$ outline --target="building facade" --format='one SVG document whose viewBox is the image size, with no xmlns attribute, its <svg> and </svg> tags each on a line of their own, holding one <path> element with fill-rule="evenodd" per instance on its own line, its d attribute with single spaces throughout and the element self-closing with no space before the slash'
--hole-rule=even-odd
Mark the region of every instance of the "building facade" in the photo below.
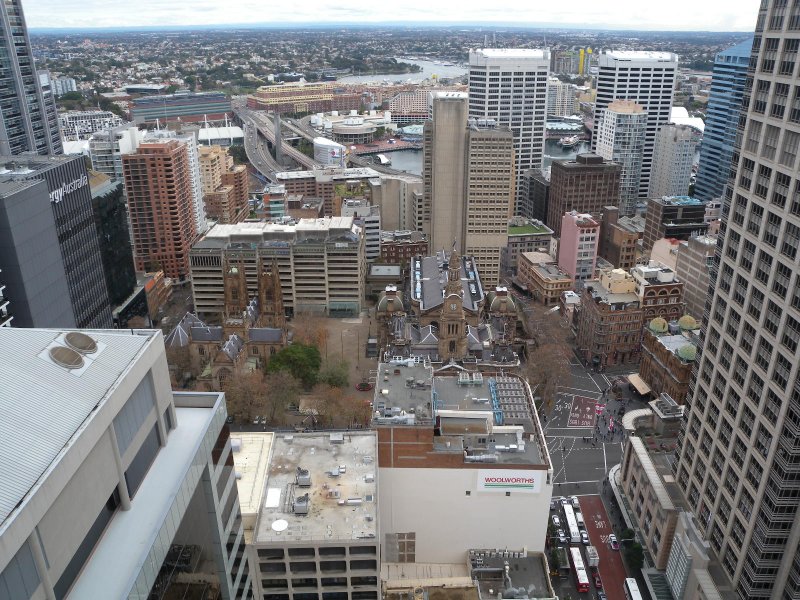
<svg viewBox="0 0 800 600">
<path fill-rule="evenodd" d="M 98 111 L 68 111 L 60 113 L 58 117 L 62 135 L 64 140 L 73 141 L 88 139 L 96 132 L 117 127 L 123 125 L 124 121 L 117 115 L 110 111 Z"/>
<path fill-rule="evenodd" d="M 553 229 L 555 238 L 561 236 L 561 220 L 564 214 L 573 211 L 590 214 L 594 219 L 600 219 L 604 207 L 608 205 L 619 205 L 621 164 L 606 161 L 598 154 L 578 154 L 574 160 L 556 160 L 552 162 L 547 216 L 546 225 Z"/>
<path fill-rule="evenodd" d="M 643 250 L 648 253 L 657 241 L 664 238 L 686 240 L 695 235 L 700 235 L 706 232 L 708 225 L 705 219 L 706 206 L 704 202 L 690 196 L 667 196 L 660 198 L 653 198 L 648 201 L 645 219 L 645 227 L 643 237 Z"/>
<path fill-rule="evenodd" d="M 558 265 L 575 280 L 576 289 L 580 289 L 583 282 L 594 277 L 600 234 L 600 223 L 592 219 L 591 215 L 573 211 L 562 216 L 561 236 L 559 243 Z"/>
<path fill-rule="evenodd" d="M 412 257 L 418 255 L 425 256 L 429 254 L 429 248 L 427 236 L 422 233 L 414 231 L 381 231 L 380 256 L 380 261 L 385 263 L 407 265 Z"/>
<path fill-rule="evenodd" d="M 335 217 L 318 219 L 302 219 L 292 226 L 263 223 L 243 223 L 232 225 L 215 225 L 191 249 L 192 290 L 195 309 L 200 317 L 218 322 L 224 315 L 224 262 L 244 264 L 247 288 L 250 298 L 257 293 L 259 282 L 258 261 L 277 262 L 282 290 L 283 304 L 288 315 L 307 313 L 325 314 L 331 316 L 351 316 L 359 314 L 363 303 L 366 267 L 363 231 L 353 223 L 353 217 Z"/>
<path fill-rule="evenodd" d="M 601 119 L 596 128 L 596 152 L 606 160 L 621 164 L 619 209 L 622 216 L 630 216 L 634 214 L 638 198 L 644 152 L 644 145 L 648 116 L 644 108 L 630 100 L 615 100 L 608 105 L 601 115 Z"/>
<path fill-rule="evenodd" d="M 547 116 L 555 116 L 559 117 L 570 116 L 575 113 L 576 99 L 576 85 L 563 82 L 555 77 L 549 77 L 547 85 Z"/>
<path fill-rule="evenodd" d="M 704 320 L 705 306 L 709 296 L 709 286 L 710 272 L 713 262 L 718 240 L 717 236 L 704 235 L 690 237 L 688 241 L 682 242 L 678 247 L 676 265 L 676 273 L 678 278 L 685 283 L 684 298 L 686 306 L 686 313 L 693 316 L 699 320 Z"/>
<path fill-rule="evenodd" d="M 60 154 L 62 150 L 54 96 L 47 76 L 43 86 L 37 73 L 22 6 L 21 0 L 11 0 L 0 5 L 0 22 L 3 26 L 0 36 L 0 46 L 3 50 L 0 60 L 0 86 L 4 91 L 0 104 L 0 155 L 17 155 L 27 151 L 39 154 Z"/>
<path fill-rule="evenodd" d="M 667 196 L 682 196 L 688 194 L 696 150 L 702 136 L 701 132 L 689 125 L 668 123 L 662 126 L 657 132 L 656 136 L 650 185 L 648 196 L 652 199 Z"/>
<path fill-rule="evenodd" d="M 549 192 L 551 172 L 550 168 L 545 169 L 533 169 L 523 173 L 523 204 L 519 216 L 540 221 L 544 223 L 548 218 L 548 212 Z"/>
<path fill-rule="evenodd" d="M 799 116 L 788 99 L 791 84 L 797 84 L 795 49 L 800 41 L 797 8 L 789 10 L 776 0 L 760 4 L 743 105 L 747 110 L 738 125 L 743 132 L 735 183 L 726 197 L 721 227 L 725 240 L 711 270 L 713 293 L 699 367 L 693 385 L 689 413 L 682 429 L 680 449 L 674 473 L 703 534 L 739 599 L 793 598 L 800 595 L 799 506 L 796 476 L 800 453 L 797 442 L 800 407 L 797 352 L 800 326 L 795 262 L 800 228 L 799 205 L 786 196 L 799 184 L 794 143 L 800 136 Z"/>
<path fill-rule="evenodd" d="M 553 305 L 559 302 L 563 292 L 570 291 L 574 288 L 573 277 L 557 265 L 550 255 L 540 252 L 526 252 L 519 256 L 517 280 L 524 285 L 533 299 L 540 302 L 545 306 Z"/>
<path fill-rule="evenodd" d="M 247 168 L 243 165 L 234 165 L 233 159 L 226 150 L 219 146 L 203 146 L 198 149 L 198 158 L 205 210 L 206 216 L 220 223 L 236 223 L 245 220 L 250 213 L 248 179 Z"/>
<path fill-rule="evenodd" d="M 161 332 L 72 331 L 0 328 L 0 361 L 9 368 L 2 377 L 5 434 L 1 436 L 3 470 L 13 469 L 15 477 L 4 484 L 4 499 L 0 506 L 0 533 L 4 542 L 0 555 L 0 587 L 8 598 L 135 598 L 154 593 L 168 595 L 200 594 L 212 580 L 221 599 L 252 598 L 252 577 L 245 547 L 223 394 L 172 393 Z M 21 434 L 37 439 L 37 452 L 33 456 L 12 440 Z M 46 436 L 29 416 L 32 409 L 49 424 Z M 180 571 L 191 577 L 176 577 Z"/>
<path fill-rule="evenodd" d="M 699 200 L 708 201 L 722 197 L 724 186 L 728 183 L 733 167 L 732 162 L 739 118 L 742 107 L 742 99 L 753 40 L 748 39 L 716 55 L 713 70 L 703 138 L 694 194 Z"/>
<path fill-rule="evenodd" d="M 89 139 L 89 154 L 92 164 L 92 169 L 119 181 L 124 181 L 122 161 L 122 156 L 135 151 L 145 135 L 144 131 L 132 126 L 123 126 L 116 128 L 96 132 Z"/>
<path fill-rule="evenodd" d="M 311 198 L 321 198 L 324 203 L 324 211 L 326 216 L 333 216 L 333 203 L 337 185 L 357 180 L 362 183 L 367 183 L 371 180 L 381 181 L 380 173 L 370 168 L 348 168 L 328 167 L 328 168 L 303 171 L 288 171 L 275 173 L 276 183 L 284 186 L 285 193 L 291 195 L 301 195 Z"/>
<path fill-rule="evenodd" d="M 492 119 L 499 125 L 510 129 L 514 134 L 515 177 L 514 183 L 515 197 L 514 214 L 520 214 L 524 203 L 522 195 L 522 174 L 527 170 L 541 167 L 544 152 L 545 130 L 547 107 L 547 84 L 551 52 L 547 49 L 485 49 L 469 50 L 469 117 L 477 119 Z"/>
<path fill-rule="evenodd" d="M 103 262 L 96 226 L 88 174 L 82 157 L 38 157 L 34 156 L 16 157 L 0 156 L 0 182 L 22 182 L 28 180 L 43 180 L 47 187 L 36 189 L 36 194 L 45 194 L 44 198 L 40 197 L 34 202 L 37 207 L 49 201 L 55 225 L 55 230 L 69 292 L 61 301 L 68 299 L 71 304 L 76 326 L 80 328 L 111 328 L 112 318 Z M 43 222 L 33 221 L 30 225 L 20 221 L 11 233 L 11 239 L 30 236 Z M 48 269 L 45 273 L 56 276 L 53 281 L 54 286 L 59 275 Z M 15 205 L 22 197 L 6 205 Z M 45 234 L 43 242 L 50 236 Z M 63 309 L 56 310 L 59 315 Z"/>
<path fill-rule="evenodd" d="M 630 217 L 620 217 L 618 206 L 608 206 L 604 208 L 601 222 L 598 255 L 611 263 L 614 267 L 626 270 L 633 268 L 639 255 L 640 241 L 643 236 L 645 223 L 643 218 L 638 216 Z"/>
<path fill-rule="evenodd" d="M 540 221 L 527 219 L 517 216 L 509 220 L 508 231 L 508 243 L 501 253 L 501 267 L 504 273 L 516 272 L 519 256 L 526 252 L 548 252 L 552 241 L 553 231 Z"/>
<path fill-rule="evenodd" d="M 131 107 L 131 116 L 135 124 L 162 122 L 163 123 L 177 120 L 185 122 L 212 120 L 219 120 L 233 116 L 230 98 L 223 92 L 210 91 L 206 92 L 193 92 L 186 91 L 173 94 L 146 96 L 133 99 Z"/>
<path fill-rule="evenodd" d="M 687 396 L 692 369 L 696 356 L 697 346 L 699 342 L 699 328 L 696 321 L 688 315 L 683 315 L 676 324 L 680 333 L 672 332 L 666 320 L 660 317 L 650 320 L 645 328 L 642 343 L 642 356 L 639 373 L 642 380 L 647 384 L 653 396 L 657 398 L 663 393 L 668 395 L 679 405 L 683 405 Z"/>
<path fill-rule="evenodd" d="M 581 301 L 577 316 L 577 351 L 586 364 L 601 369 L 610 366 L 637 363 L 640 359 L 642 323 L 644 313 L 639 296 L 635 293 L 637 284 L 632 275 L 620 269 L 601 272 L 598 280 L 590 280 L 585 283 L 581 296 Z"/>
<path fill-rule="evenodd" d="M 635 51 L 609 51 L 598 55 L 597 94 L 594 113 L 594 122 L 599 123 L 606 108 L 613 102 L 620 99 L 634 101 L 646 111 L 647 117 L 639 192 L 639 198 L 646 198 L 648 193 L 656 134 L 659 128 L 668 122 L 672 105 L 678 65 L 678 58 L 676 54 L 665 52 Z M 598 139 L 593 137 L 592 148 L 596 152 Z"/>
</svg>

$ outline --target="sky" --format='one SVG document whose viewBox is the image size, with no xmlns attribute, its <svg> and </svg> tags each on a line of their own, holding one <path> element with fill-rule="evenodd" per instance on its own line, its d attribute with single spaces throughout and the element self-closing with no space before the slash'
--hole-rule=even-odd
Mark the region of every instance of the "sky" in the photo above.
<svg viewBox="0 0 800 600">
<path fill-rule="evenodd" d="M 372 2 L 345 0 L 303 0 L 292 2 L 277 0 L 98 0 L 21 0 L 29 28 L 70 28 L 215 25 L 236 24 L 266 24 L 278 26 L 306 23 L 330 23 L 338 26 L 352 24 L 390 25 L 396 20 L 426 24 L 469 23 L 490 25 L 494 22 L 537 25 L 551 27 L 563 26 L 598 29 L 725 31 L 753 32 L 760 0 L 674 0 L 653 2 L 646 0 L 572 0 L 554 4 L 546 0 L 507 0 L 498 5 L 479 0 L 415 0 Z"/>
</svg>

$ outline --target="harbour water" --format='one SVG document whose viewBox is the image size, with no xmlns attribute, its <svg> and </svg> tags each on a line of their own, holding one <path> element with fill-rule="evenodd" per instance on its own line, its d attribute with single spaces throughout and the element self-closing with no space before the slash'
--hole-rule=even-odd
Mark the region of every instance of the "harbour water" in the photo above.
<svg viewBox="0 0 800 600">
<path fill-rule="evenodd" d="M 423 155 L 422 150 L 402 150 L 386 153 L 386 155 L 392 162 L 392 168 L 409 172 L 421 176 Z M 543 161 L 545 167 L 549 166 L 553 159 L 566 159 L 573 158 L 579 153 L 588 152 L 590 146 L 588 142 L 582 142 L 576 146 L 569 149 L 561 147 L 556 140 L 547 140 L 545 144 L 545 155 Z"/>
<path fill-rule="evenodd" d="M 336 82 L 345 83 L 381 83 L 385 81 L 391 83 L 420 83 L 424 80 L 436 75 L 438 79 L 459 77 L 465 75 L 467 71 L 466 67 L 457 65 L 447 66 L 436 64 L 432 61 L 422 60 L 412 60 L 396 57 L 398 61 L 418 65 L 422 68 L 421 72 L 415 73 L 393 74 L 375 74 L 341 77 Z"/>
</svg>

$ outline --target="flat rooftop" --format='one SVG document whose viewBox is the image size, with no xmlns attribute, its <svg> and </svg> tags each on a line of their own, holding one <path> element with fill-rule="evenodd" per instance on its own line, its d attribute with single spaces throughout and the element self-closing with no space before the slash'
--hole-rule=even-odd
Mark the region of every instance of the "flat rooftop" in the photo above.
<svg viewBox="0 0 800 600">
<path fill-rule="evenodd" d="M 640 300 L 638 295 L 632 292 L 628 293 L 618 293 L 610 292 L 600 284 L 600 282 L 595 280 L 591 280 L 584 283 L 584 288 L 590 295 L 594 299 L 602 303 L 615 304 L 621 304 L 636 303 L 638 308 Z"/>
<path fill-rule="evenodd" d="M 483 57 L 493 59 L 528 59 L 549 60 L 550 54 L 549 49 L 497 48 L 484 48 L 482 49 L 470 50 L 470 56 Z"/>
<path fill-rule="evenodd" d="M 361 539 L 375 540 L 377 533 L 377 443 L 375 432 L 356 432 L 313 434 L 276 434 L 273 440 L 264 496 L 253 539 L 254 544 L 282 544 L 300 541 L 355 541 Z M 310 477 L 310 487 L 301 487 L 297 482 L 297 468 L 305 469 Z M 298 514 L 292 507 L 308 493 L 308 514 Z"/>
<path fill-rule="evenodd" d="M 366 178 L 380 178 L 380 173 L 368 167 L 363 167 L 359 168 L 333 169 L 326 170 L 324 169 L 315 170 L 277 172 L 275 175 L 277 180 L 292 180 L 312 178 L 323 179 L 334 179 L 334 180 L 351 178 L 355 179 Z"/>
<path fill-rule="evenodd" d="M 509 236 L 519 235 L 542 234 L 552 234 L 553 230 L 542 224 L 540 225 L 529 224 L 521 226 L 509 226 L 508 231 Z"/>
<path fill-rule="evenodd" d="M 505 592 L 513 588 L 526 590 L 527 598 L 533 599 L 556 598 L 550 582 L 546 560 L 544 554 L 495 550 L 470 550 L 469 556 L 471 576 L 477 581 L 481 598 L 507 597 Z M 506 579 L 506 567 L 508 567 L 508 576 Z M 515 594 L 508 597 L 517 597 Z"/>
<path fill-rule="evenodd" d="M 664 197 L 652 199 L 657 202 L 666 206 L 695 206 L 704 205 L 705 202 L 689 196 L 662 196 Z"/>
<path fill-rule="evenodd" d="M 270 432 L 232 432 L 230 437 L 232 446 L 235 469 L 237 476 L 236 480 L 241 510 L 243 518 L 258 513 L 263 495 L 267 476 L 270 455 L 274 434 Z"/>
<path fill-rule="evenodd" d="M 675 53 L 652 51 L 609 51 L 603 54 L 619 61 L 642 61 L 665 62 L 678 62 L 678 57 Z"/>
<path fill-rule="evenodd" d="M 535 271 L 541 279 L 550 282 L 563 281 L 567 280 L 572 282 L 572 276 L 567 273 L 556 264 L 552 263 L 537 263 L 532 266 L 533 271 Z"/>
</svg>

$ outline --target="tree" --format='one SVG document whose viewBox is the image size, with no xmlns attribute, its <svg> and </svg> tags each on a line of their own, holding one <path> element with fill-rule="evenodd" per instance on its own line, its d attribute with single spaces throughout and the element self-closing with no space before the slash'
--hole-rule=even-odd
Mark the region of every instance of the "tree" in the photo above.
<svg viewBox="0 0 800 600">
<path fill-rule="evenodd" d="M 556 392 L 558 387 L 568 384 L 571 378 L 569 363 L 571 354 L 568 344 L 564 338 L 564 332 L 561 328 L 558 315 L 545 313 L 540 319 L 536 321 L 532 337 L 535 343 L 535 349 L 529 353 L 523 372 L 534 392 L 534 396 L 541 397 L 545 412 L 549 412 L 554 405 Z"/>
<path fill-rule="evenodd" d="M 644 562 L 644 554 L 642 546 L 638 543 L 634 543 L 632 544 L 628 544 L 624 549 L 624 553 L 625 559 L 630 569 L 634 571 L 637 571 L 642 569 Z"/>
<path fill-rule="evenodd" d="M 261 414 L 258 410 L 266 393 L 266 379 L 263 373 L 256 371 L 245 373 L 239 373 L 227 379 L 224 389 L 228 411 L 237 421 L 246 422 L 250 421 Z"/>
<path fill-rule="evenodd" d="M 296 404 L 300 389 L 299 382 L 286 371 L 276 371 L 278 372 L 268 374 L 266 379 L 267 391 L 262 409 L 262 413 L 270 424 L 277 425 L 283 422 L 283 415 L 287 408 L 292 404 Z"/>
<path fill-rule="evenodd" d="M 318 348 L 300 343 L 295 343 L 275 354 L 268 364 L 267 369 L 270 374 L 279 371 L 286 371 L 301 382 L 306 389 L 310 389 L 316 382 L 321 363 L 321 357 Z"/>
<path fill-rule="evenodd" d="M 292 324 L 294 342 L 313 346 L 317 348 L 323 348 L 327 342 L 329 335 L 324 319 L 313 313 L 302 312 L 295 315 Z"/>
<path fill-rule="evenodd" d="M 233 145 L 228 148 L 229 155 L 234 159 L 234 164 L 247 164 L 248 162 L 244 146 L 242 145 Z"/>
<path fill-rule="evenodd" d="M 336 362 L 326 362 L 320 371 L 317 378 L 320 383 L 324 383 L 336 388 L 346 388 L 349 384 L 349 363 L 343 360 Z"/>
<path fill-rule="evenodd" d="M 181 387 L 185 387 L 187 382 L 196 375 L 193 371 L 190 353 L 188 346 L 182 347 L 168 348 L 166 352 L 168 365 L 172 374 L 175 385 Z"/>
</svg>

